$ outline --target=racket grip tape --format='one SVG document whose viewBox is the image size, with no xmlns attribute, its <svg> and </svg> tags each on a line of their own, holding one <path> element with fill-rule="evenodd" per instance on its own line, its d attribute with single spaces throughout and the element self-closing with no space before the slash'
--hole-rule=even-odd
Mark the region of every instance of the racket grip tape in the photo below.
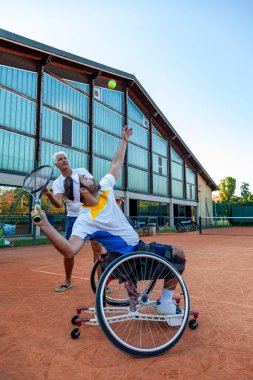
<svg viewBox="0 0 253 380">
<path fill-rule="evenodd" d="M 41 217 L 41 213 L 40 215 L 39 208 L 41 207 L 36 207 L 35 205 L 34 210 L 36 213 L 33 219 L 35 223 L 36 223 L 40 222 L 42 218 Z"/>
</svg>

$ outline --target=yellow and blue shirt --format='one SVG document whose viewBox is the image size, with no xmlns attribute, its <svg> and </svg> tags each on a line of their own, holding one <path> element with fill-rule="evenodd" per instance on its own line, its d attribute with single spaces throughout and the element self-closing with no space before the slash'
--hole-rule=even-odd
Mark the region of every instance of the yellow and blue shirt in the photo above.
<svg viewBox="0 0 253 380">
<path fill-rule="evenodd" d="M 101 188 L 99 192 L 99 201 L 97 205 L 91 207 L 81 206 L 78 217 L 73 227 L 72 235 L 78 236 L 85 240 L 89 239 L 90 237 L 102 244 L 103 247 L 108 251 L 126 254 L 136 250 L 139 244 L 139 237 L 127 220 L 123 213 L 117 204 L 115 200 L 113 189 L 115 182 L 115 178 L 110 174 L 108 174 L 100 180 Z"/>
</svg>

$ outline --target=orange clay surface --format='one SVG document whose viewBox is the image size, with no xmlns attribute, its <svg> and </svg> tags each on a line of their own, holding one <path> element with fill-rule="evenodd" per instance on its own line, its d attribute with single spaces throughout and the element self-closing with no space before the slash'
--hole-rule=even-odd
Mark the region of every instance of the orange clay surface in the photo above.
<svg viewBox="0 0 253 380">
<path fill-rule="evenodd" d="M 223 380 L 253 379 L 253 236 L 207 236 L 192 232 L 182 234 L 158 235 L 155 241 L 184 247 L 187 259 L 187 265 L 184 277 L 189 290 L 191 301 L 191 309 L 200 309 L 199 326 L 196 330 L 187 329 L 182 338 L 172 349 L 162 356 L 145 359 L 136 359 L 117 350 L 107 339 L 99 326 L 81 326 L 81 336 L 76 340 L 70 339 L 70 332 L 73 327 L 69 321 L 76 312 L 76 306 L 83 305 L 94 306 L 94 297 L 89 284 L 89 275 L 92 264 L 92 254 L 89 242 L 76 257 L 73 275 L 73 288 L 63 293 L 53 292 L 54 288 L 64 280 L 63 264 L 62 257 L 51 245 L 34 247 L 0 249 L 1 287 L 0 320 L 1 335 L 0 380 L 36 380 L 115 379 L 145 380 L 164 379 L 198 380 L 207 379 Z M 144 241 L 151 242 L 155 238 L 147 237 Z"/>
</svg>

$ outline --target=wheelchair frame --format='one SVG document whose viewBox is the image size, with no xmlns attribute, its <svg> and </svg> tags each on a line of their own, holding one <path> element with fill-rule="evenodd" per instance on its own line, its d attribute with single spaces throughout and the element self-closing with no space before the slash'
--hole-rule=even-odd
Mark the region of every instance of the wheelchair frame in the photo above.
<svg viewBox="0 0 253 380">
<path fill-rule="evenodd" d="M 182 277 L 169 261 L 164 258 L 152 253 L 143 251 L 120 256 L 106 267 L 97 285 L 95 296 L 95 307 L 76 307 L 77 314 L 72 317 L 71 323 L 76 326 L 70 333 L 73 340 L 80 336 L 80 328 L 82 324 L 95 325 L 100 325 L 107 338 L 120 350 L 130 355 L 138 357 L 148 357 L 160 355 L 174 346 L 182 336 L 188 324 L 191 329 L 197 328 L 199 311 L 190 309 L 190 302 L 187 288 Z M 161 315 L 156 312 L 157 300 L 161 294 L 164 283 L 168 284 L 173 279 L 177 279 L 177 288 L 180 288 L 180 294 L 173 297 L 176 308 L 176 314 L 170 315 Z M 108 296 L 106 292 L 109 283 L 113 288 L 112 295 Z M 95 263 L 92 273 L 94 277 L 99 264 Z M 101 263 L 107 258 L 102 254 Z M 81 317 L 82 311 L 86 315 Z"/>
</svg>

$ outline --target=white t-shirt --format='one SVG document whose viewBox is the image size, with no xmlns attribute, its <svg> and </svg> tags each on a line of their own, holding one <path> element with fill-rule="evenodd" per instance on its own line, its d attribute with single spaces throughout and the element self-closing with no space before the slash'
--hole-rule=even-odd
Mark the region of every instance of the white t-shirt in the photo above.
<svg viewBox="0 0 253 380">
<path fill-rule="evenodd" d="M 117 204 L 115 200 L 113 189 L 115 182 L 115 178 L 110 174 L 108 174 L 100 180 L 101 188 L 99 192 L 100 196 L 98 204 L 94 206 L 88 207 L 81 205 L 79 215 L 73 227 L 72 235 L 78 236 L 85 240 L 91 237 L 95 240 L 102 244 L 104 248 L 108 251 L 122 253 L 128 253 L 133 251 L 137 248 L 139 241 L 139 237 L 127 220 L 123 213 Z"/>
<path fill-rule="evenodd" d="M 76 217 L 78 216 L 79 209 L 81 205 L 80 198 L 79 183 L 79 179 L 78 174 L 83 175 L 84 175 L 88 178 L 93 178 L 93 176 L 89 173 L 87 169 L 83 168 L 79 168 L 75 169 L 72 169 L 72 173 L 71 177 L 73 178 L 73 189 L 74 201 L 72 201 L 67 198 L 65 198 L 66 204 L 67 216 Z M 60 193 L 61 194 L 65 194 L 64 185 L 65 176 L 61 175 L 53 182 L 52 190 L 53 188 L 53 194 L 55 195 Z"/>
</svg>

